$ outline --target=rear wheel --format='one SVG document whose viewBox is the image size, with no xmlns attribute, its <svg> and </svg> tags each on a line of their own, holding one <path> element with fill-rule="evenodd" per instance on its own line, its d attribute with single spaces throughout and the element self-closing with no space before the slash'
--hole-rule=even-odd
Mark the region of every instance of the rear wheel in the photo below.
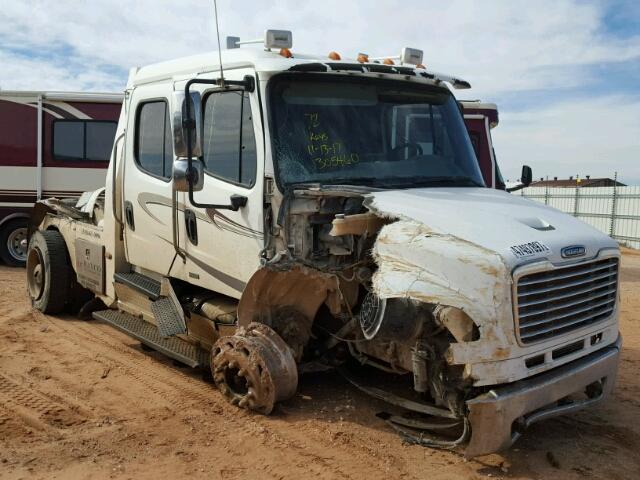
<svg viewBox="0 0 640 480">
<path fill-rule="evenodd" d="M 71 268 L 69 263 L 65 240 L 58 231 L 36 231 L 30 239 L 26 262 L 28 291 L 33 307 L 44 313 L 58 313 L 63 310 L 69 298 Z"/>
<path fill-rule="evenodd" d="M 24 218 L 16 218 L 6 223 L 0 230 L 0 257 L 7 265 L 14 266 L 24 266 L 26 262 L 27 250 L 27 235 L 28 219 Z"/>
</svg>

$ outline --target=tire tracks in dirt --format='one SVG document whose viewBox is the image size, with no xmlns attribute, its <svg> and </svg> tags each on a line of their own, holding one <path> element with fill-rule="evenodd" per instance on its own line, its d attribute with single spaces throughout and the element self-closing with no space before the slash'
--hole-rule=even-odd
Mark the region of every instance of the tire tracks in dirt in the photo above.
<svg viewBox="0 0 640 480">
<path fill-rule="evenodd" d="M 332 457 L 335 453 L 333 446 L 322 436 L 308 430 L 300 432 L 290 427 L 282 431 L 279 421 L 275 421 L 239 410 L 226 402 L 210 384 L 147 356 L 122 342 L 121 338 L 113 335 L 105 330 L 108 326 L 91 322 L 83 323 L 74 320 L 66 324 L 64 319 L 51 319 L 42 314 L 41 319 L 54 324 L 58 328 L 64 331 L 64 340 L 72 343 L 79 349 L 85 351 L 89 360 L 113 367 L 133 379 L 156 397 L 154 403 L 159 399 L 173 407 L 196 408 L 206 415 L 208 410 L 223 416 L 223 420 L 212 427 L 216 435 L 234 445 L 240 436 L 241 442 L 263 447 L 265 443 L 280 445 L 283 453 L 282 464 L 275 463 L 273 453 L 263 448 L 253 448 L 259 455 L 254 454 L 249 462 L 251 468 L 259 467 L 261 472 L 267 473 L 275 478 L 281 478 L 284 473 L 291 474 L 292 464 L 285 459 L 291 459 L 291 454 L 300 459 L 298 467 L 302 476 L 316 478 L 351 478 L 355 474 L 362 474 L 363 469 L 371 471 L 375 478 L 380 472 L 379 466 L 372 465 L 370 456 L 366 462 L 355 461 L 351 454 L 352 463 L 339 462 L 351 468 L 345 469 L 338 466 Z M 238 466 L 249 460 L 238 456 L 233 449 L 228 449 L 228 458 L 236 457 Z M 256 437 L 256 426 L 259 431 L 267 433 L 264 442 L 261 436 Z M 368 457 L 370 453 L 365 450 L 361 453 Z"/>
<path fill-rule="evenodd" d="M 0 374 L 0 402 L 3 406 L 22 418 L 24 422 L 36 428 L 47 430 L 51 427 L 55 429 L 65 429 L 82 423 L 87 420 L 68 406 L 54 401 L 41 392 L 29 389 Z"/>
</svg>

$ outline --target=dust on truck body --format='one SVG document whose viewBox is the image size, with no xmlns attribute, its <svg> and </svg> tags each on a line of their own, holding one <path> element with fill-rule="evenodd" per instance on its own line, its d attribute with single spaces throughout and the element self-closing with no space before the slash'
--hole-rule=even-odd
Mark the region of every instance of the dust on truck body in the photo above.
<svg viewBox="0 0 640 480">
<path fill-rule="evenodd" d="M 222 52 L 223 81 L 216 52 L 131 70 L 104 190 L 85 194 L 77 204 L 58 199 L 36 205 L 26 272 L 33 306 L 51 314 L 96 295 L 83 308 L 148 345 L 191 366 L 210 366 L 217 389 L 233 404 L 264 413 L 295 393 L 299 373 L 318 368 L 340 368 L 360 389 L 424 416 L 418 419 L 396 414 L 386 419 L 409 440 L 428 445 L 453 446 L 465 443 L 468 457 L 508 448 L 530 423 L 602 401 L 613 389 L 621 343 L 618 330 L 618 246 L 613 240 L 566 214 L 485 185 L 461 113 L 450 88 L 469 88 L 468 82 L 424 69 L 419 50 L 405 49 L 399 60 L 381 63 L 362 55 L 355 60 L 291 53 L 290 32 L 266 31 L 264 50 L 232 48 Z M 366 384 L 349 365 L 356 363 L 396 380 L 405 390 Z M 425 435 L 423 429 L 448 429 L 444 438 Z"/>
<path fill-rule="evenodd" d="M 105 176 L 123 97 L 120 93 L 62 92 L 56 91 L 22 91 L 0 90 L 0 259 L 11 266 L 24 265 L 27 247 L 27 229 L 29 213 L 35 202 L 46 197 L 77 197 L 84 191 L 97 188 L 104 184 Z"/>
</svg>

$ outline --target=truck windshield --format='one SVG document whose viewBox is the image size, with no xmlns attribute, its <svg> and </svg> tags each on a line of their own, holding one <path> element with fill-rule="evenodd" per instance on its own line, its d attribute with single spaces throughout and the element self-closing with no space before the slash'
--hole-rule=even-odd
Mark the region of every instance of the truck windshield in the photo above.
<svg viewBox="0 0 640 480">
<path fill-rule="evenodd" d="M 279 184 L 284 187 L 304 183 L 315 183 L 333 185 L 359 185 L 383 188 L 409 188 L 425 186 L 485 186 L 483 181 L 467 131 L 455 100 L 447 89 L 413 84 L 408 82 L 349 77 L 331 78 L 320 75 L 304 74 L 293 76 L 286 75 L 274 77 L 269 85 L 272 143 Z"/>
</svg>

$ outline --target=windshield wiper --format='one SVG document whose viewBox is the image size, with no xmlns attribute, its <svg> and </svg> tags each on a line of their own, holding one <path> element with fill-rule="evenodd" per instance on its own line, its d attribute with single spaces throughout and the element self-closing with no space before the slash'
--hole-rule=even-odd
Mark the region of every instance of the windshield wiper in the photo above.
<svg viewBox="0 0 640 480">
<path fill-rule="evenodd" d="M 385 182 L 381 179 L 370 177 L 338 177 L 324 180 L 316 180 L 308 182 L 299 182 L 291 185 L 294 186 L 311 186 L 309 185 L 324 187 L 331 187 L 340 186 L 351 187 L 349 186 L 364 187 L 388 188 Z"/>
<path fill-rule="evenodd" d="M 352 186 L 361 187 L 370 187 L 380 189 L 407 188 L 416 188 L 426 186 L 443 186 L 447 185 L 484 187 L 486 186 L 467 176 L 417 176 L 412 178 L 402 177 L 383 177 L 379 178 L 369 177 L 338 177 L 321 181 L 302 182 L 291 185 L 294 186 L 305 186 L 332 187 L 341 186 L 348 187 Z"/>
<path fill-rule="evenodd" d="M 461 186 L 466 186 L 485 187 L 485 185 L 468 176 L 416 176 L 418 177 L 406 178 L 398 178 L 403 181 L 393 182 L 392 178 L 385 179 L 391 182 L 385 183 L 389 186 L 392 186 L 396 188 L 402 188 L 427 186 L 446 186 L 450 185 Z"/>
</svg>

